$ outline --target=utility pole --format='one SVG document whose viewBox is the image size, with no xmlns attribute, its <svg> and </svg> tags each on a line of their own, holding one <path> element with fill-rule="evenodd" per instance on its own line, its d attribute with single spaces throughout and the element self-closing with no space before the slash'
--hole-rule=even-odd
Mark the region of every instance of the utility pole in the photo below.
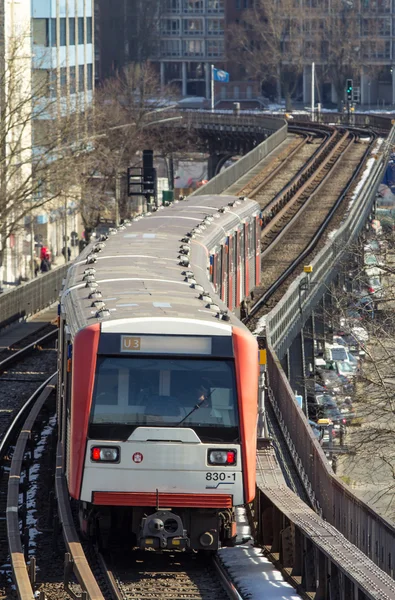
<svg viewBox="0 0 395 600">
<path fill-rule="evenodd" d="M 115 226 L 118 227 L 119 225 L 120 220 L 119 209 L 121 197 L 121 189 L 120 174 L 118 170 L 116 171 L 115 184 Z"/>
<path fill-rule="evenodd" d="M 315 107 L 315 64 L 316 63 L 312 62 L 312 68 L 311 89 L 311 119 L 313 123 L 315 119 L 314 109 Z"/>
</svg>

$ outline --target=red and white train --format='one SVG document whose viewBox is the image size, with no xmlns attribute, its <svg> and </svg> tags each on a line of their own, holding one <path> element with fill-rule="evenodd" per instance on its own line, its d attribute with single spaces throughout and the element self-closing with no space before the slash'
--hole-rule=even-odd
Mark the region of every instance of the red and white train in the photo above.
<svg viewBox="0 0 395 600">
<path fill-rule="evenodd" d="M 251 502 L 255 494 L 255 477 L 258 376 L 257 341 L 232 312 L 260 281 L 260 212 L 256 201 L 228 196 L 200 196 L 181 201 L 134 220 L 109 233 L 108 237 L 90 245 L 69 269 L 60 303 L 58 422 L 69 493 L 78 503 L 81 528 L 105 544 L 116 529 L 128 536 L 132 547 L 213 550 L 236 540 L 235 507 Z"/>
</svg>

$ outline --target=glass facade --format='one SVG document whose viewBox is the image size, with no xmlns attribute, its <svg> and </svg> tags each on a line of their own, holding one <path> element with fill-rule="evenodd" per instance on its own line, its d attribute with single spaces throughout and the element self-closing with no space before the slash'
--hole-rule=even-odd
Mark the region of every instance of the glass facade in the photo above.
<svg viewBox="0 0 395 600">
<path fill-rule="evenodd" d="M 93 47 L 93 24 L 92 20 L 93 0 L 75 0 L 75 4 L 66 5 L 59 0 L 57 0 L 56 11 L 52 0 L 48 0 L 47 4 L 41 0 L 35 5 L 36 0 L 32 0 L 33 14 L 38 14 L 37 18 L 32 18 L 33 63 L 35 72 L 43 71 L 43 75 L 35 75 L 35 81 L 45 82 L 45 73 L 51 73 L 51 85 L 41 85 L 46 95 L 57 97 L 65 97 L 90 92 L 93 88 L 93 78 L 94 74 L 93 65 L 94 56 Z M 90 101 L 86 95 L 84 103 L 80 104 L 82 111 L 85 102 Z M 81 45 L 85 50 L 78 49 Z"/>
</svg>

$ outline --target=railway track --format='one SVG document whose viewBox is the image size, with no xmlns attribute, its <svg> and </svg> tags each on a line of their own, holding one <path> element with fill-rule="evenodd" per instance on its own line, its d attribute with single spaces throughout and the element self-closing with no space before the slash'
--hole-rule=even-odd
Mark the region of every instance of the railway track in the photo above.
<svg viewBox="0 0 395 600">
<path fill-rule="evenodd" d="M 28 409 L 35 401 L 38 384 L 43 383 L 54 370 L 56 359 L 55 350 L 47 347 L 53 345 L 53 341 L 56 334 L 56 328 L 47 326 L 38 334 L 30 335 L 11 348 L 1 353 L 0 372 L 0 597 L 7 587 L 10 578 L 8 555 L 6 524 L 7 495 L 12 455 L 17 435 L 22 425 Z"/>
<path fill-rule="evenodd" d="M 332 136 L 331 148 L 327 147 L 317 168 L 310 170 L 310 175 L 302 172 L 298 176 L 299 182 L 294 193 L 289 189 L 290 183 L 284 189 L 271 203 L 270 214 L 262 229 L 262 282 L 256 293 L 258 297 L 247 318 L 248 326 L 254 328 L 258 319 L 271 310 L 284 291 L 285 286 L 298 274 L 297 268 L 317 246 L 323 233 L 330 223 L 338 225 L 347 208 L 347 201 L 366 161 L 376 137 L 373 133 L 368 142 L 360 142 L 358 132 L 344 131 L 336 137 Z"/>
<path fill-rule="evenodd" d="M 169 600 L 236 600 L 241 600 L 241 597 L 229 581 L 229 577 L 215 558 L 205 556 L 166 552 L 162 554 L 136 551 L 132 554 L 132 565 L 129 555 L 125 560 L 125 553 L 119 554 L 118 550 L 115 555 L 106 558 L 101 556 L 101 561 L 112 596 L 118 600 L 152 600 L 156 599 Z"/>
</svg>

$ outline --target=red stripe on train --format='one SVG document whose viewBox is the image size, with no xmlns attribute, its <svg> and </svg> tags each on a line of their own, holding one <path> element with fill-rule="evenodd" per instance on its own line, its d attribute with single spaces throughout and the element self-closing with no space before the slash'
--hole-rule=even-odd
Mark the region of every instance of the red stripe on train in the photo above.
<svg viewBox="0 0 395 600">
<path fill-rule="evenodd" d="M 224 494 L 188 494 L 166 493 L 159 493 L 158 498 L 155 492 L 148 493 L 140 492 L 93 492 L 93 504 L 98 505 L 125 506 L 157 506 L 159 500 L 160 506 L 165 506 L 171 508 L 177 507 L 200 508 L 231 508 L 233 505 L 233 496 Z"/>
</svg>

